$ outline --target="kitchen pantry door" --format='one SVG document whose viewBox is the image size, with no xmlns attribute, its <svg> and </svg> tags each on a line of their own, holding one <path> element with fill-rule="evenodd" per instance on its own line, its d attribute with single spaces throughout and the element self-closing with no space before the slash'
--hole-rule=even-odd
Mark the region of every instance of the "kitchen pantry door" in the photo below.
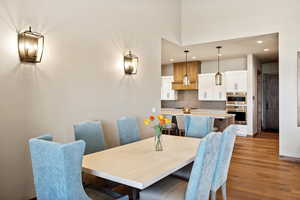
<svg viewBox="0 0 300 200">
<path fill-rule="evenodd" d="M 278 75 L 276 74 L 264 74 L 263 77 L 263 95 L 262 93 L 263 99 L 263 118 L 262 129 L 266 131 L 278 131 L 279 129 L 279 84 Z"/>
</svg>

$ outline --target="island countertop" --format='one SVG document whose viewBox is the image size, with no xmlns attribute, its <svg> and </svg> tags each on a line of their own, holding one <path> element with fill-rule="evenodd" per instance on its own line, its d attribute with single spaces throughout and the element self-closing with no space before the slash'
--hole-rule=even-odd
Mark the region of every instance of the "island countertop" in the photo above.
<svg viewBox="0 0 300 200">
<path fill-rule="evenodd" d="M 161 114 L 166 115 L 186 115 L 203 116 L 210 116 L 215 118 L 216 119 L 226 119 L 235 117 L 235 115 L 233 114 L 229 114 L 224 110 L 211 110 L 205 109 L 207 110 L 201 109 L 191 109 L 191 113 L 189 114 L 184 114 L 182 110 L 183 109 L 166 108 L 162 108 L 161 110 Z"/>
</svg>

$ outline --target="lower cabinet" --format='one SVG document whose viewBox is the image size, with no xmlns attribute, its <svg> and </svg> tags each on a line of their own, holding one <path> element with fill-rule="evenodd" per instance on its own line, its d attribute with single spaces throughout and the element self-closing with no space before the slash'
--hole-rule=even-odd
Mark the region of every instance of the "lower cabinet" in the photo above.
<svg viewBox="0 0 300 200">
<path fill-rule="evenodd" d="M 161 79 L 161 100 L 177 100 L 177 91 L 173 90 L 172 88 L 173 76 L 162 76 Z"/>
</svg>

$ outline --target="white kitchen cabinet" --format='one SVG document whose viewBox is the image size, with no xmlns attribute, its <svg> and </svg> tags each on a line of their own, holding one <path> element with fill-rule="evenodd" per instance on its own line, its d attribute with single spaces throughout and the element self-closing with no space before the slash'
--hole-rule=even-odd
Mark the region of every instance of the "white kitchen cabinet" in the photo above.
<svg viewBox="0 0 300 200">
<path fill-rule="evenodd" d="M 215 84 L 214 88 L 215 86 L 214 91 L 214 95 L 215 97 L 213 98 L 217 101 L 226 101 L 226 87 L 224 83 L 224 80 L 223 83 L 221 86 L 216 86 Z"/>
<path fill-rule="evenodd" d="M 210 74 L 202 74 L 198 75 L 198 99 L 201 101 L 211 101 L 213 99 L 212 86 L 212 76 L 211 78 Z"/>
<path fill-rule="evenodd" d="M 225 72 L 225 80 L 224 82 L 226 86 L 226 92 L 247 92 L 247 71 L 229 71 Z"/>
<path fill-rule="evenodd" d="M 208 73 L 206 74 L 199 74 L 198 77 L 198 99 L 201 101 L 226 101 L 226 90 L 224 84 L 220 86 L 216 86 L 215 83 L 215 74 L 213 73 Z"/>
<path fill-rule="evenodd" d="M 173 90 L 172 88 L 173 76 L 162 76 L 161 79 L 161 100 L 177 100 L 177 91 Z"/>
</svg>

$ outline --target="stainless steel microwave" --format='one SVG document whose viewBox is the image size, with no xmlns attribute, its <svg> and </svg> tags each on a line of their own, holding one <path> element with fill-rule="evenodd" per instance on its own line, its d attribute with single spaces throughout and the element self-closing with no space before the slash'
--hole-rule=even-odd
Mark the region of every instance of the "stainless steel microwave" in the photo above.
<svg viewBox="0 0 300 200">
<path fill-rule="evenodd" d="M 229 105 L 243 105 L 247 104 L 247 93 L 245 92 L 228 92 L 226 95 L 227 100 L 226 104 Z"/>
</svg>

